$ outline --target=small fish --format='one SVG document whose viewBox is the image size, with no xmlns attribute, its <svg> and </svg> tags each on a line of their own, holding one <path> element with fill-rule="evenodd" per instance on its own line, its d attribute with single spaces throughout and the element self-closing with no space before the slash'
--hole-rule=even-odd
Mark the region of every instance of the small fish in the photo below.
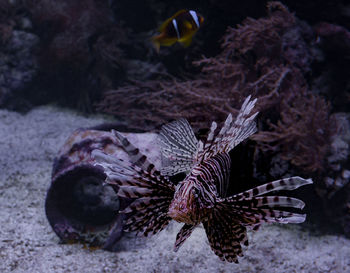
<svg viewBox="0 0 350 273">
<path fill-rule="evenodd" d="M 257 102 L 249 96 L 243 104 L 235 121 L 230 113 L 220 131 L 214 121 L 205 142 L 197 140 L 191 127 L 186 119 L 181 119 L 163 126 L 159 135 L 159 139 L 163 158 L 163 166 L 160 171 L 124 137 L 119 132 L 114 132 L 124 150 L 130 156 L 130 162 L 126 162 L 106 154 L 98 150 L 92 151 L 97 163 L 103 167 L 107 176 L 107 183 L 119 186 L 118 196 L 136 199 L 122 212 L 131 214 L 126 221 L 124 230 L 141 232 L 146 236 L 151 233 L 155 234 L 165 228 L 172 219 L 184 223 L 176 238 L 174 249 L 176 252 L 198 225 L 203 224 L 211 248 L 221 260 L 238 263 L 238 256 L 243 256 L 242 245 L 248 246 L 247 227 L 257 230 L 262 223 L 300 223 L 304 222 L 306 215 L 290 211 L 302 209 L 305 205 L 303 201 L 290 197 L 266 194 L 274 191 L 285 190 L 293 190 L 304 185 L 312 184 L 312 180 L 299 177 L 291 177 L 274 181 L 231 196 L 227 196 L 227 191 L 230 181 L 230 169 L 231 163 L 229 153 L 233 148 L 257 131 L 254 119 L 258 113 L 251 114 Z M 176 186 L 168 178 L 181 172 L 187 173 L 186 178 Z"/>
<path fill-rule="evenodd" d="M 191 10 L 186 10 L 184 9 L 179 11 L 163 23 L 158 30 L 160 34 L 151 38 L 152 42 L 159 53 L 160 46 L 170 46 L 179 41 L 184 47 L 188 47 L 191 43 L 194 35 L 198 30 L 204 21 L 203 17 L 195 11 Z"/>
</svg>

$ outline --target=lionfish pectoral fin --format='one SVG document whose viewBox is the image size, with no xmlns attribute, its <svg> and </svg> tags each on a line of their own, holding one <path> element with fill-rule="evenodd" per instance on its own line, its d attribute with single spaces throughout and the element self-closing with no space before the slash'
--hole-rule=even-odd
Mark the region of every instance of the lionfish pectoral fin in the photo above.
<svg viewBox="0 0 350 273">
<path fill-rule="evenodd" d="M 161 171 L 162 175 L 172 176 L 181 172 L 186 172 L 190 171 L 194 163 L 195 157 L 197 150 L 198 142 L 190 125 L 186 119 L 179 119 L 163 126 L 159 135 L 159 142 L 161 147 L 163 164 Z"/>
<path fill-rule="evenodd" d="M 118 158 L 113 157 L 107 154 L 100 150 L 97 149 L 92 151 L 91 156 L 94 158 L 95 162 L 94 164 L 99 166 L 103 168 L 107 176 L 106 181 L 106 183 L 115 185 L 117 184 L 113 182 L 114 178 L 110 179 L 117 173 L 118 175 L 118 180 L 122 181 L 126 180 L 131 176 L 135 174 L 135 170 L 134 169 L 130 167 L 130 163 L 122 160 Z"/>
<path fill-rule="evenodd" d="M 128 139 L 128 138 L 123 135 L 119 132 L 115 130 L 112 130 L 112 132 L 118 140 L 121 147 L 128 155 L 131 163 L 152 174 L 155 170 L 154 164 L 151 163 L 144 154 L 141 153 L 139 149 L 132 144 Z"/>
<path fill-rule="evenodd" d="M 301 186 L 313 183 L 311 179 L 304 179 L 300 177 L 291 177 L 274 181 L 273 181 L 227 198 L 221 199 L 220 204 L 227 207 L 236 215 L 236 217 L 243 225 L 257 228 L 260 224 L 265 222 L 270 223 L 301 223 L 305 221 L 306 215 L 292 211 L 304 209 L 304 201 L 295 198 L 284 196 L 261 196 L 261 195 L 278 190 L 293 190 Z"/>
<path fill-rule="evenodd" d="M 180 247 L 181 247 L 184 242 L 192 233 L 192 232 L 196 226 L 196 225 L 185 224 L 181 229 L 177 235 L 176 237 L 176 241 L 174 247 L 174 251 L 177 252 Z"/>
<path fill-rule="evenodd" d="M 305 185 L 311 184 L 313 183 L 311 179 L 306 179 L 296 176 L 293 177 L 285 178 L 273 181 L 254 188 L 238 194 L 236 194 L 230 197 L 228 197 L 228 199 L 237 200 L 241 200 L 257 196 L 260 196 L 267 193 L 275 191 L 286 190 L 293 190 Z"/>
<path fill-rule="evenodd" d="M 211 248 L 218 257 L 223 261 L 233 262 L 238 263 L 238 256 L 243 256 L 242 244 L 246 246 L 248 245 L 248 240 L 246 231 L 245 227 L 231 217 L 231 214 L 224 210 L 216 208 L 211 216 L 208 220 L 203 223 L 209 243 Z"/>
<path fill-rule="evenodd" d="M 130 161 L 124 161 L 97 150 L 92 151 L 92 156 L 95 158 L 96 164 L 102 166 L 107 176 L 106 182 L 115 185 L 119 187 L 117 195 L 124 198 L 135 199 L 123 212 L 129 214 L 129 218 L 125 221 L 124 231 L 137 231 L 142 233 L 146 236 L 150 233 L 156 233 L 162 230 L 168 224 L 171 219 L 167 214 L 169 206 L 172 200 L 175 190 L 174 184 L 156 170 L 154 166 L 148 162 L 146 157 L 139 152 L 135 147 L 130 144 L 126 138 L 117 133 L 117 137 L 130 157 Z"/>
</svg>

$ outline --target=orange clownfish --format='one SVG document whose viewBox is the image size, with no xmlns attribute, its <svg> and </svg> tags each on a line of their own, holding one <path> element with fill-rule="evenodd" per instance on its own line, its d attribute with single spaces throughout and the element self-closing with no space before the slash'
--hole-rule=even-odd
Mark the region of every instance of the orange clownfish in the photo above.
<svg viewBox="0 0 350 273">
<path fill-rule="evenodd" d="M 184 9 L 179 11 L 171 17 L 162 24 L 159 29 L 160 34 L 156 36 L 152 37 L 152 41 L 158 53 L 160 46 L 170 46 L 177 42 L 181 43 L 184 47 L 188 47 L 192 43 L 192 38 L 204 21 L 203 17 L 195 11 L 191 10 L 186 10 Z"/>
</svg>

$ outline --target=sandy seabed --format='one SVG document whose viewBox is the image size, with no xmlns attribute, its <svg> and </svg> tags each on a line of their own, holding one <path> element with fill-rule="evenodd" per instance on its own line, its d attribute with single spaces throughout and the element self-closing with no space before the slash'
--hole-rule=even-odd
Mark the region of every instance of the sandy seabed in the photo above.
<svg viewBox="0 0 350 273">
<path fill-rule="evenodd" d="M 115 253 L 99 250 L 92 251 L 80 245 L 67 245 L 61 244 L 46 220 L 44 208 L 45 195 L 50 183 L 50 177 L 53 159 L 65 140 L 76 128 L 93 126 L 105 122 L 106 118 L 99 116 L 85 117 L 71 111 L 50 106 L 35 108 L 25 115 L 0 109 L 0 261 L 0 272 L 167 272 L 350 272 L 350 240 L 340 236 L 329 235 L 317 236 L 297 225 L 271 225 L 262 227 L 259 231 L 248 233 L 250 245 L 244 252 L 245 256 L 236 264 L 225 263 L 219 260 L 210 249 L 203 228 L 197 228 L 177 253 L 173 252 L 173 246 L 177 232 L 181 225 L 174 223 L 159 234 L 150 238 L 134 237 L 130 234 L 125 235 L 120 242 L 119 251 Z"/>
</svg>

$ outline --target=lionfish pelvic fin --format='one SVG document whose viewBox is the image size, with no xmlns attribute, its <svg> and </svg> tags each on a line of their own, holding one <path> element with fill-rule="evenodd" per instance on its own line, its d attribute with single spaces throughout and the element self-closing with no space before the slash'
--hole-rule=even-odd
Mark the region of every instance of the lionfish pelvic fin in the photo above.
<svg viewBox="0 0 350 273">
<path fill-rule="evenodd" d="M 159 171 L 155 169 L 154 165 L 149 162 L 146 156 L 140 153 L 138 149 L 131 145 L 129 141 L 118 132 L 114 132 L 124 150 L 129 154 L 130 161 L 125 161 L 106 154 L 99 150 L 93 150 L 92 155 L 96 161 L 96 165 L 102 166 L 107 176 L 106 182 L 111 185 L 118 186 L 118 190 L 117 194 L 119 197 L 135 199 L 122 213 L 130 213 L 130 217 L 125 221 L 124 231 L 137 231 L 142 233 L 146 236 L 150 233 L 154 234 L 162 230 L 168 224 L 171 219 L 167 214 L 169 206 L 173 197 L 175 190 L 175 186 L 168 178 L 161 175 Z"/>
<path fill-rule="evenodd" d="M 211 248 L 218 257 L 223 261 L 233 262 L 238 263 L 238 256 L 243 256 L 242 245 L 248 246 L 248 240 L 246 230 L 246 228 L 234 219 L 231 212 L 223 207 L 221 208 L 218 206 L 213 212 L 211 216 L 208 220 L 203 223 L 209 243 Z"/>
<path fill-rule="evenodd" d="M 186 172 L 190 171 L 194 163 L 195 157 L 197 150 L 198 142 L 190 125 L 186 119 L 180 119 L 167 124 L 162 126 L 161 131 L 159 135 L 159 142 L 161 147 L 162 157 L 162 166 L 161 173 L 164 175 L 171 176 L 181 172 Z"/>
<path fill-rule="evenodd" d="M 196 226 L 196 225 L 185 224 L 178 233 L 176 237 L 176 241 L 174 247 L 174 251 L 177 252 L 180 247 L 181 247 L 184 242 L 192 233 L 192 232 Z"/>
</svg>

